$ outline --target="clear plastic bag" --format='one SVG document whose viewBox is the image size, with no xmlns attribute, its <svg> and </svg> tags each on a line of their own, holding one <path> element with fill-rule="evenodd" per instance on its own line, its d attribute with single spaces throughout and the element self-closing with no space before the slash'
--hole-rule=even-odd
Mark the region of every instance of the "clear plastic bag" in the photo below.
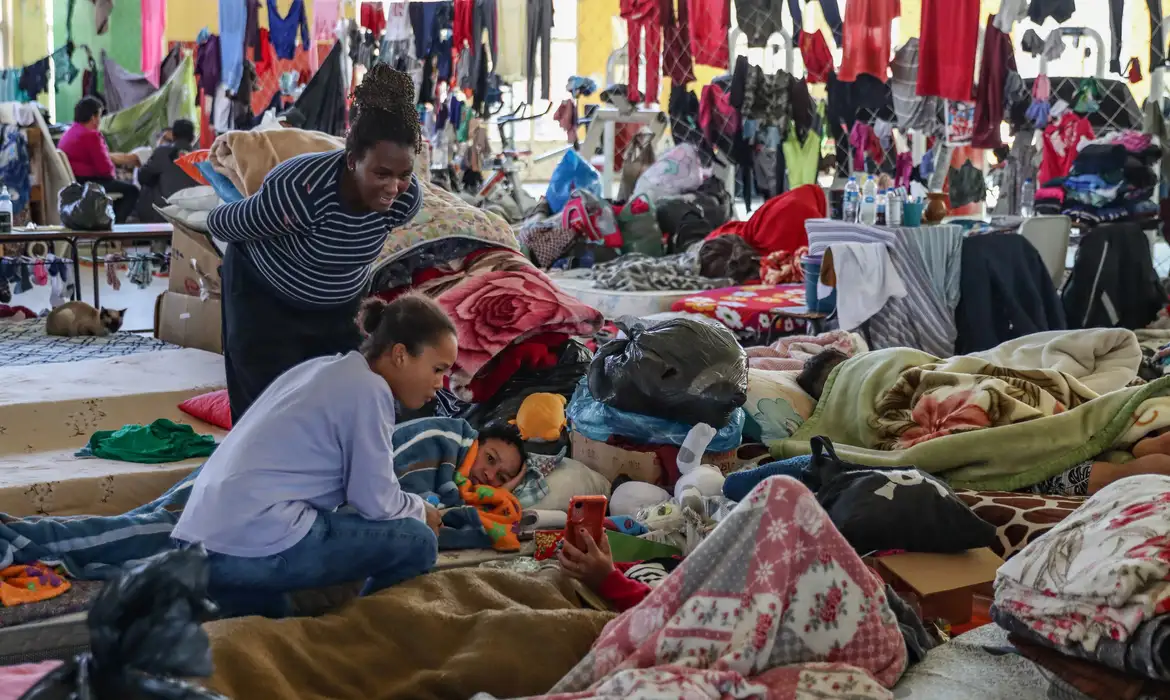
<svg viewBox="0 0 1170 700">
<path fill-rule="evenodd" d="M 588 374 L 588 388 L 593 397 L 609 406 L 631 413 L 657 417 L 689 425 L 707 423 L 718 430 L 728 425 L 735 410 L 746 403 L 748 374 L 746 353 L 729 329 L 688 319 L 673 319 L 646 327 L 639 320 L 626 318 L 615 324 L 626 334 L 626 339 L 611 341 L 601 348 L 591 363 Z"/>
<path fill-rule="evenodd" d="M 582 379 L 565 411 L 574 430 L 592 440 L 607 442 L 611 436 L 618 436 L 639 444 L 650 445 L 666 444 L 680 446 L 693 426 L 661 418 L 631 413 L 614 408 L 596 400 L 588 390 L 587 380 Z M 729 422 L 720 430 L 707 448 L 707 452 L 724 452 L 739 448 L 747 412 L 738 407 L 731 414 Z"/>
<path fill-rule="evenodd" d="M 75 182 L 62 189 L 59 194 L 59 211 L 62 223 L 65 227 L 75 230 L 104 231 L 111 230 L 115 220 L 113 204 L 112 200 L 100 184 L 90 182 L 83 185 Z"/>
<path fill-rule="evenodd" d="M 88 617 L 91 650 L 75 657 L 40 680 L 19 700 L 227 700 L 226 697 L 181 679 L 211 676 L 212 663 L 209 639 L 201 626 L 215 610 L 206 597 L 208 578 L 206 555 L 198 549 L 168 551 L 124 571 L 120 577 L 109 582 L 98 596 Z"/>
</svg>

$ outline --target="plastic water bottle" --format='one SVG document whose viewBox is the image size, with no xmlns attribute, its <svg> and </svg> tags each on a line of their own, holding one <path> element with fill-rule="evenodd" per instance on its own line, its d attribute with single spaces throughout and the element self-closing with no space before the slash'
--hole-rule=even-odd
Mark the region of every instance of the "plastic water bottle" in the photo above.
<svg viewBox="0 0 1170 700">
<path fill-rule="evenodd" d="M 903 218 L 903 197 L 900 188 L 894 188 L 889 194 L 886 210 L 886 221 L 888 227 L 898 227 L 902 226 Z"/>
<path fill-rule="evenodd" d="M 0 233 L 7 234 L 12 232 L 13 222 L 13 207 L 10 194 L 5 185 L 0 190 Z"/>
<path fill-rule="evenodd" d="M 860 199 L 860 189 L 854 176 L 850 176 L 844 190 L 843 209 L 843 221 L 855 224 L 858 220 Z"/>
<path fill-rule="evenodd" d="M 1020 198 L 1020 215 L 1026 218 L 1033 216 L 1034 212 L 1035 195 L 1036 189 L 1032 179 L 1026 179 L 1021 187 Z"/>
<path fill-rule="evenodd" d="M 876 224 L 877 216 L 877 190 L 876 183 L 874 178 L 868 178 L 862 192 L 860 211 L 860 222 L 864 224 L 872 226 Z"/>
<path fill-rule="evenodd" d="M 888 190 L 884 189 L 878 191 L 877 200 L 877 215 L 876 219 L 877 225 L 887 225 L 887 218 Z"/>
</svg>

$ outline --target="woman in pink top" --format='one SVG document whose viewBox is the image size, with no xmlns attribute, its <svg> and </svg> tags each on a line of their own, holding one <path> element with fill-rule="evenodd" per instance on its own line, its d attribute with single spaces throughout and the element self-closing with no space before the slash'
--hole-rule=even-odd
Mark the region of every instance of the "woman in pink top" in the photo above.
<svg viewBox="0 0 1170 700">
<path fill-rule="evenodd" d="M 137 156 L 119 153 L 111 154 L 99 129 L 101 118 L 104 108 L 100 100 L 93 97 L 84 97 L 76 105 L 74 111 L 74 123 L 61 138 L 58 147 L 68 157 L 76 178 L 79 183 L 95 182 L 102 185 L 108 194 L 120 193 L 122 197 L 114 201 L 116 223 L 125 223 L 129 214 L 134 211 L 139 195 L 139 188 L 133 184 L 116 180 L 115 165 L 139 166 Z"/>
</svg>

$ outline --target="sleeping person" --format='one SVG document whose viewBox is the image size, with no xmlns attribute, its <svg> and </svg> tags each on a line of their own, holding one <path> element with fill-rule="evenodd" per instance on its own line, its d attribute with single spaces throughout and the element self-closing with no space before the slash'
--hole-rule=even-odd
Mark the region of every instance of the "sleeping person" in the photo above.
<svg viewBox="0 0 1170 700">
<path fill-rule="evenodd" d="M 458 350 L 455 326 L 435 301 L 410 293 L 389 303 L 371 299 L 363 304 L 358 320 L 364 338 L 359 351 L 311 359 L 296 365 L 271 383 L 204 465 L 195 480 L 187 505 L 171 536 L 181 545 L 200 544 L 208 551 L 210 575 L 209 593 L 225 616 L 258 614 L 281 618 L 290 612 L 287 592 L 364 580 L 363 596 L 428 571 L 436 562 L 440 513 L 420 496 L 403 491 L 394 468 L 395 400 L 408 408 L 418 408 L 434 397 L 455 362 Z M 483 464 L 475 463 L 475 475 L 487 482 L 507 484 L 516 457 L 497 444 L 481 449 Z"/>
</svg>

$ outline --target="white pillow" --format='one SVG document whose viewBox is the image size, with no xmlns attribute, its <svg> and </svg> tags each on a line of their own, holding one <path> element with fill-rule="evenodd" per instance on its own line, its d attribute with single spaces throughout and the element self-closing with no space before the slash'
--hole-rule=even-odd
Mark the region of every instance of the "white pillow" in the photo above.
<svg viewBox="0 0 1170 700">
<path fill-rule="evenodd" d="M 162 208 L 160 211 L 168 216 L 177 220 L 193 230 L 204 233 L 208 231 L 207 224 L 207 219 L 210 213 L 206 211 L 195 211 L 177 206 L 172 204 Z"/>
<path fill-rule="evenodd" d="M 195 211 L 209 211 L 222 204 L 220 199 L 211 186 L 197 186 L 184 189 L 170 196 L 167 200 L 169 204 L 176 205 L 183 209 Z"/>
<path fill-rule="evenodd" d="M 595 495 L 610 496 L 611 484 L 602 474 L 571 458 L 566 458 L 545 478 L 549 493 L 531 508 L 537 510 L 552 510 L 567 511 L 571 499 L 576 496 Z"/>
</svg>

